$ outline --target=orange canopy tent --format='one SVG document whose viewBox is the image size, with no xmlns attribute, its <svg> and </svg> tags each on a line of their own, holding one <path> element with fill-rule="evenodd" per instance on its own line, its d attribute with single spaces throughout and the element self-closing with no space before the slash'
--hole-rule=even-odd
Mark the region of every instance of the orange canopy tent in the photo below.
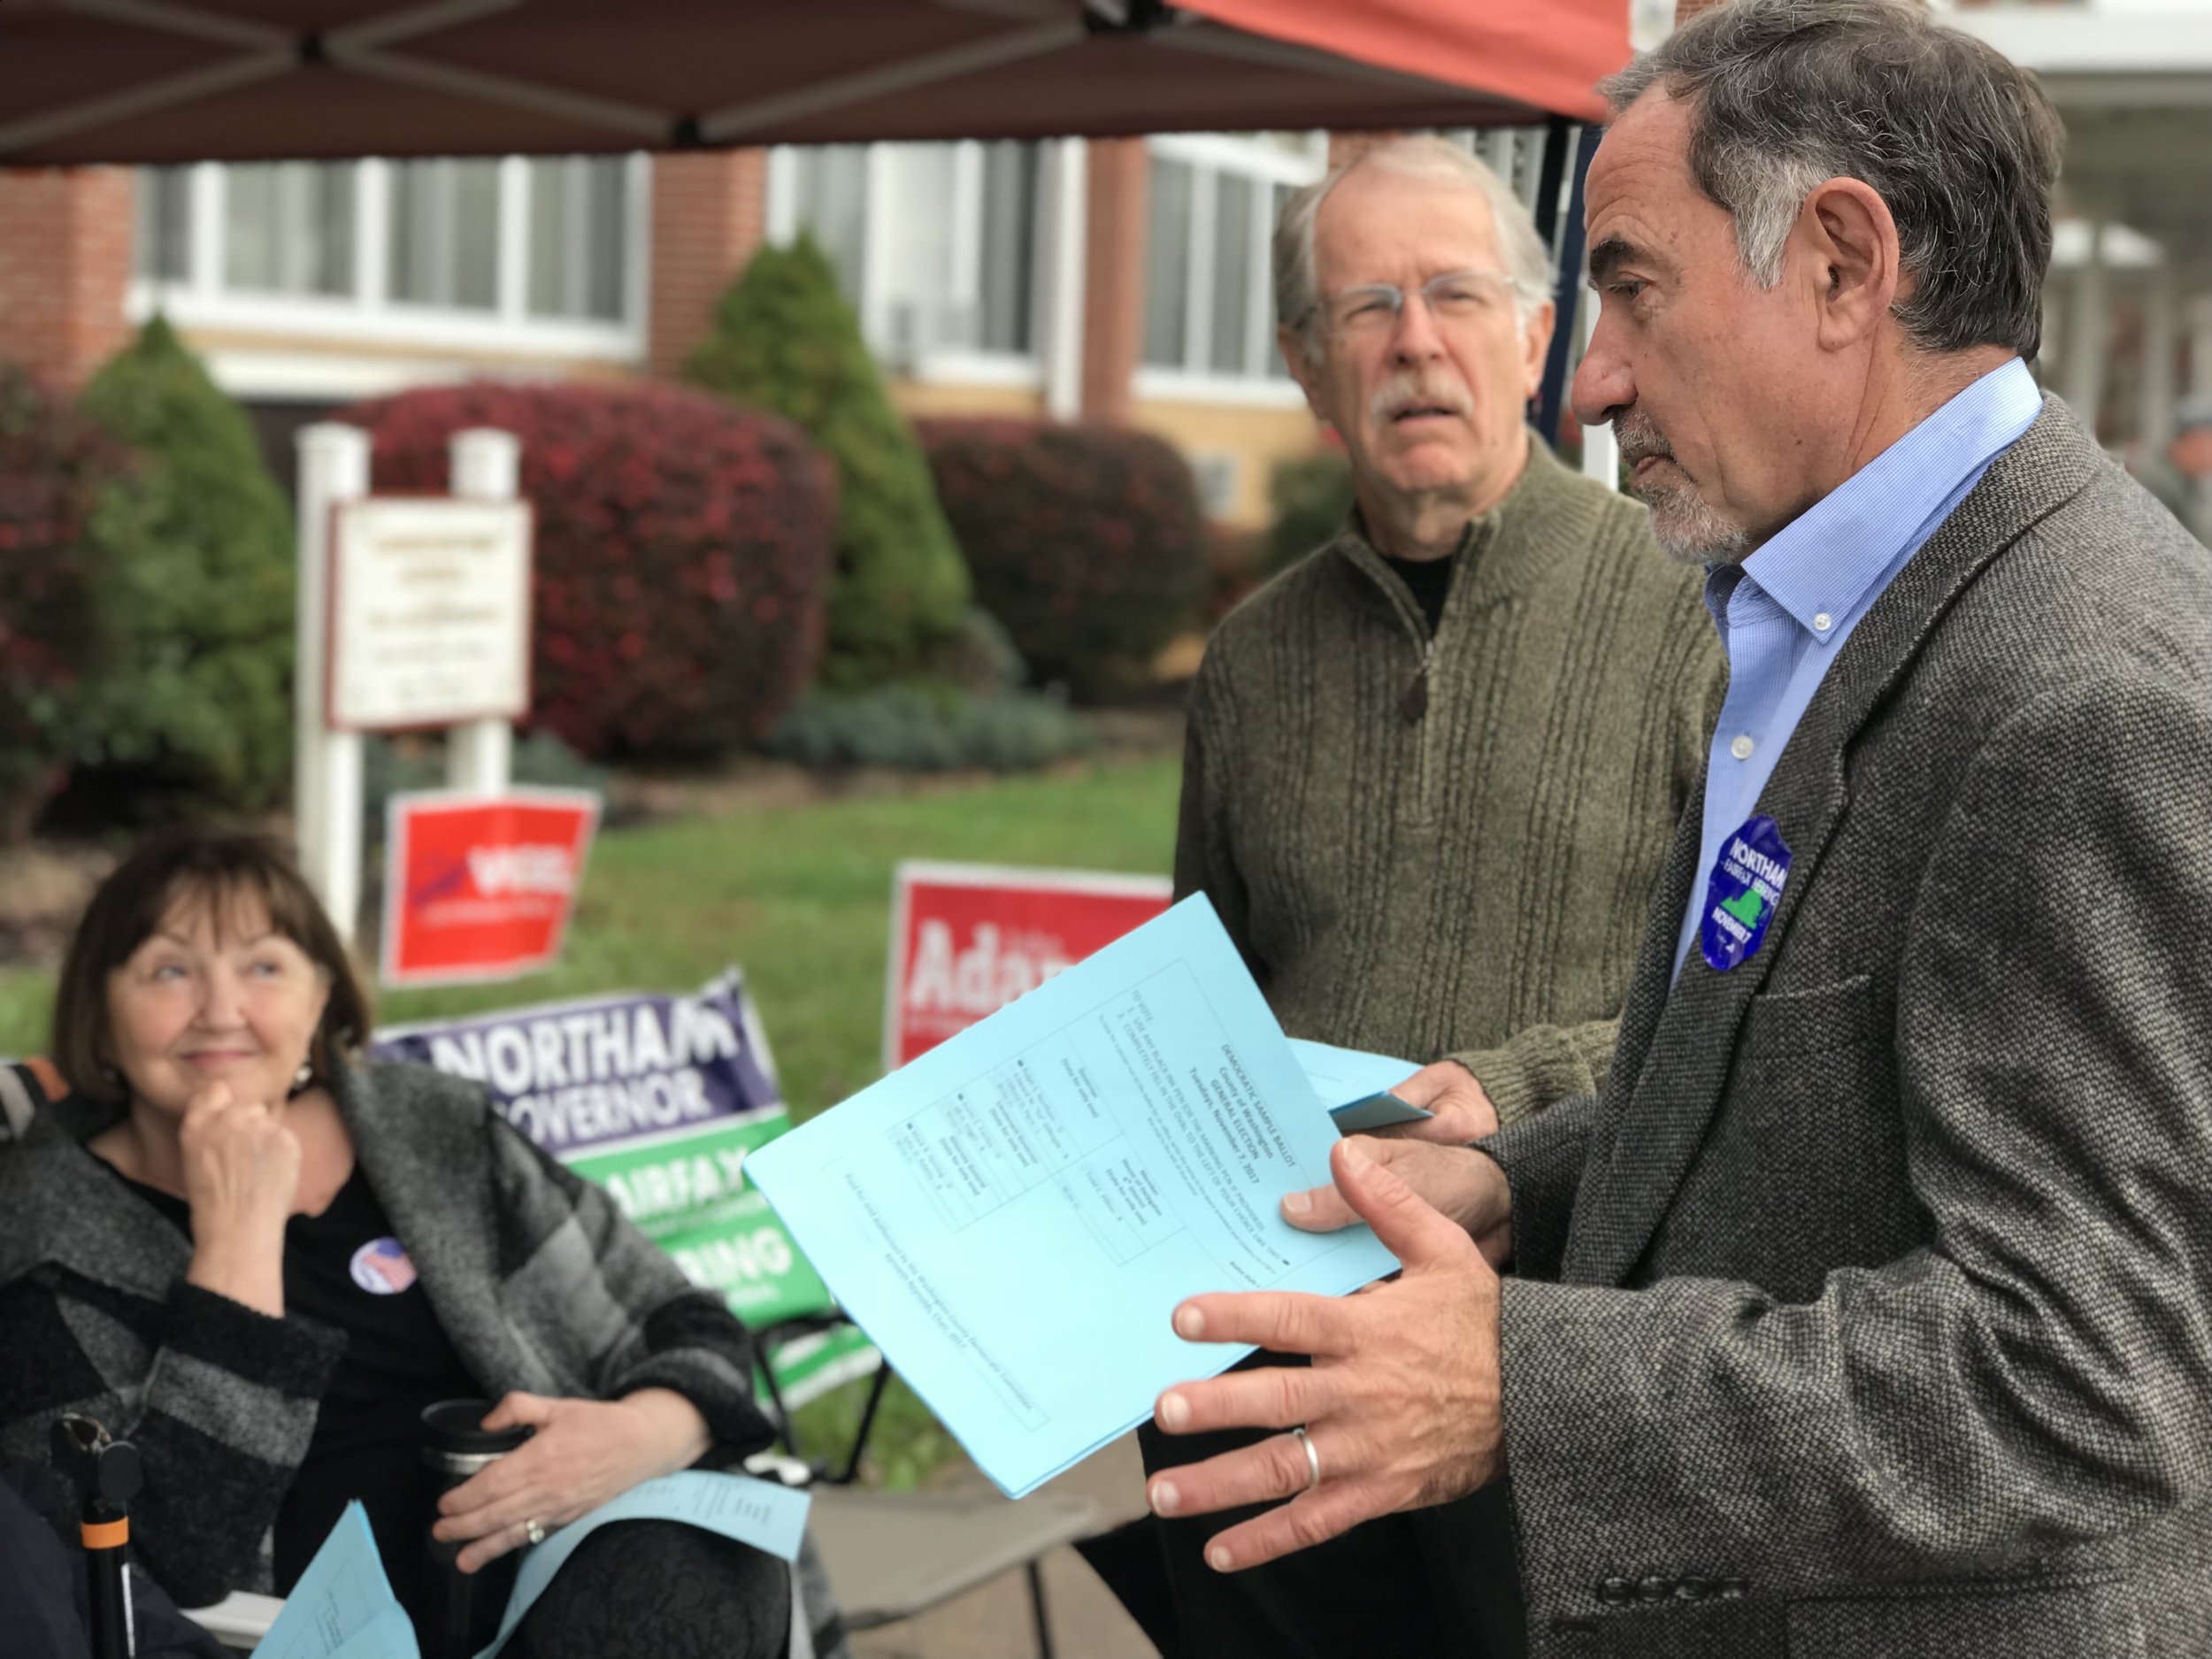
<svg viewBox="0 0 2212 1659">
<path fill-rule="evenodd" d="M 569 152 L 871 140 L 1111 135 L 1188 129 L 1446 127 L 1597 117 L 1593 84 L 1630 56 L 1624 0 L 0 0 L 0 165 Z"/>
</svg>

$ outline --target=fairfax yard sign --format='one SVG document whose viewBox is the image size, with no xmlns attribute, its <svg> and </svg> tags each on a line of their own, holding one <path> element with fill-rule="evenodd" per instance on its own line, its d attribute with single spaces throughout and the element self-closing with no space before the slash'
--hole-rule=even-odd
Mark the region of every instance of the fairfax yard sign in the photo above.
<svg viewBox="0 0 2212 1659">
<path fill-rule="evenodd" d="M 896 1069 L 1166 909 L 1172 894 L 1167 878 L 908 861 L 895 872 L 884 1055 L 886 1070 Z"/>
<path fill-rule="evenodd" d="M 533 517 L 526 501 L 368 496 L 335 506 L 331 540 L 328 723 L 334 730 L 369 731 L 445 726 L 480 719 L 514 719 L 528 710 Z"/>
</svg>

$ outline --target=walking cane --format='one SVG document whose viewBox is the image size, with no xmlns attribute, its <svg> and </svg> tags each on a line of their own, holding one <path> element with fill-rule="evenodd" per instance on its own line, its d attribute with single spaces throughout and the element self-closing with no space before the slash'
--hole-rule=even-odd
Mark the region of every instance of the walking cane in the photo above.
<svg viewBox="0 0 2212 1659">
<path fill-rule="evenodd" d="M 127 1563 L 129 1532 L 127 1506 L 142 1487 L 142 1464 L 135 1447 L 116 1440 L 96 1420 L 74 1414 L 62 1416 L 53 1425 L 50 1441 L 54 1463 L 73 1485 L 78 1497 L 81 1539 L 88 1558 L 91 1659 L 135 1659 L 135 1639 Z"/>
</svg>

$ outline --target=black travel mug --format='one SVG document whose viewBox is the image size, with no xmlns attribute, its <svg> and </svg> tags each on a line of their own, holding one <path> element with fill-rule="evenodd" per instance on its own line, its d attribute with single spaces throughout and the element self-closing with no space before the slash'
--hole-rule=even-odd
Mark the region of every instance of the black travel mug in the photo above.
<svg viewBox="0 0 2212 1659">
<path fill-rule="evenodd" d="M 423 1409 L 420 1459 L 427 1473 L 430 1512 L 425 1525 L 426 1551 L 422 1610 L 419 1635 L 424 1659 L 469 1659 L 495 1638 L 514 1581 L 519 1552 L 509 1552 L 472 1574 L 462 1574 L 456 1563 L 463 1544 L 441 1541 L 428 1532 L 437 1519 L 437 1500 L 528 1440 L 534 1431 L 526 1425 L 495 1432 L 483 1429 L 482 1420 L 493 1405 L 481 1398 L 439 1402 Z"/>
</svg>

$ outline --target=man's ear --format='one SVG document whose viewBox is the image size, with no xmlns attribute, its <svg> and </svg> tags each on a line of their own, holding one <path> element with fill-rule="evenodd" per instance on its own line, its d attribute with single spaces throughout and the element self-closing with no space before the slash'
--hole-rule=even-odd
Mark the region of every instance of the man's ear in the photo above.
<svg viewBox="0 0 2212 1659">
<path fill-rule="evenodd" d="M 1322 396 L 1322 373 L 1320 367 L 1307 357 L 1305 338 L 1300 330 L 1281 325 L 1277 330 L 1276 343 L 1288 373 L 1300 387 L 1311 412 L 1325 426 L 1333 424 Z"/>
<path fill-rule="evenodd" d="M 1886 203 L 1871 186 L 1857 179 L 1838 176 L 1814 188 L 1802 206 L 1795 232 L 1814 280 L 1814 301 L 1819 319 L 1818 341 L 1824 349 L 1839 349 L 1866 338 L 1888 317 L 1904 283 L 1898 233 Z"/>
<path fill-rule="evenodd" d="M 1540 306 L 1523 331 L 1525 383 L 1525 398 L 1534 398 L 1540 388 L 1546 361 L 1556 323 L 1556 305 L 1548 300 Z"/>
</svg>

